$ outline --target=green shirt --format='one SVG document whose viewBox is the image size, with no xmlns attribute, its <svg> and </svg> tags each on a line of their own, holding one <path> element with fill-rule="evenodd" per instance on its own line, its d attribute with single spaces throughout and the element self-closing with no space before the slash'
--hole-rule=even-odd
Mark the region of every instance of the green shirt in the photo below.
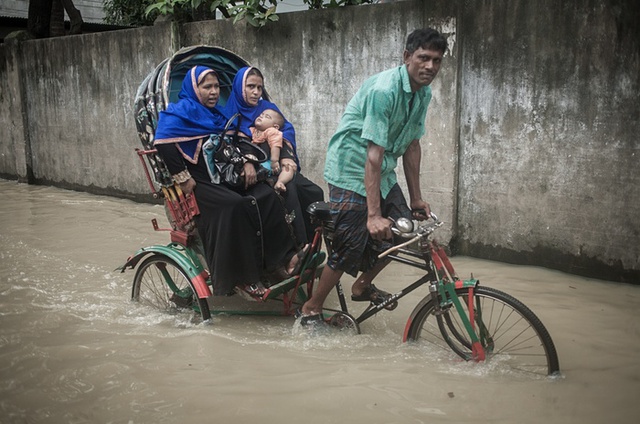
<svg viewBox="0 0 640 424">
<path fill-rule="evenodd" d="M 381 196 L 386 198 L 390 190 L 397 181 L 395 170 L 398 158 L 403 155 L 412 141 L 421 137 L 425 131 L 424 127 L 427 109 L 431 98 L 431 87 L 425 86 L 412 95 L 408 73 L 405 65 L 375 75 L 367 79 L 348 104 L 336 132 L 329 142 L 324 172 L 324 176 L 327 182 L 337 187 L 353 191 L 366 197 L 364 182 L 368 140 L 385 149 L 381 170 Z M 411 111 L 408 105 L 414 96 Z"/>
</svg>

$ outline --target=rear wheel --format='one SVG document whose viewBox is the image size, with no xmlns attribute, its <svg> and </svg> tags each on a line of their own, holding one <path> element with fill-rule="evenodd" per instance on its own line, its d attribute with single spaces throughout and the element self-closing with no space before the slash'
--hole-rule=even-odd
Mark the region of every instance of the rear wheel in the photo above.
<svg viewBox="0 0 640 424">
<path fill-rule="evenodd" d="M 479 286 L 473 290 L 473 299 L 474 327 L 485 353 L 487 361 L 502 361 L 510 367 L 527 373 L 549 375 L 559 372 L 559 363 L 556 350 L 550 335 L 542 323 L 532 311 L 514 297 L 495 289 Z M 466 360 L 472 360 L 472 342 L 456 308 L 452 306 L 436 316 L 436 304 L 431 300 L 419 310 L 411 324 L 408 334 L 408 339 L 426 342 L 446 350 L 450 349 Z M 456 292 L 462 304 L 465 314 L 469 317 L 468 289 L 457 289 Z"/>
<path fill-rule="evenodd" d="M 187 273 L 173 260 L 163 254 L 154 254 L 143 261 L 139 266 L 135 274 L 132 291 L 132 300 L 167 312 L 174 312 L 181 309 L 191 309 L 200 314 L 203 320 L 208 320 L 211 316 L 207 300 L 198 298 Z"/>
</svg>

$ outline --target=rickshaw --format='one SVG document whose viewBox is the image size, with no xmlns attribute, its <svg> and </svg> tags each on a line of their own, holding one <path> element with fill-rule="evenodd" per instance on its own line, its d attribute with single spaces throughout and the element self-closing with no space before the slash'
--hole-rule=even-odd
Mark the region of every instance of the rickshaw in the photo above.
<svg viewBox="0 0 640 424">
<path fill-rule="evenodd" d="M 213 314 L 267 314 L 293 316 L 297 308 L 312 295 L 314 284 L 321 275 L 327 255 L 331 250 L 333 226 L 328 203 L 315 202 L 307 209 L 316 231 L 297 275 L 276 283 L 265 281 L 266 291 L 259 302 L 280 302 L 283 306 L 275 310 L 216 310 L 212 295 L 210 275 L 206 267 L 205 253 L 195 227 L 194 218 L 199 212 L 193 195 L 185 195 L 173 181 L 162 160 L 154 149 L 152 143 L 159 112 L 169 103 L 176 100 L 183 77 L 190 68 L 196 65 L 209 66 L 218 72 L 221 86 L 220 101 L 223 105 L 230 93 L 233 79 L 237 71 L 248 63 L 233 53 L 220 47 L 194 46 L 182 49 L 159 64 L 145 79 L 138 89 L 135 102 L 136 124 L 143 148 L 136 150 L 153 196 L 163 201 L 170 228 L 161 228 L 156 219 L 151 220 L 154 230 L 169 232 L 169 244 L 143 247 L 130 256 L 120 270 L 135 269 L 131 294 L 132 301 L 164 311 L 191 310 L 207 324 Z M 537 375 L 555 375 L 559 373 L 559 360 L 551 336 L 540 320 L 529 308 L 509 294 L 480 284 L 476 278 L 460 279 L 444 249 L 431 236 L 443 224 L 434 213 L 426 224 L 400 218 L 392 228 L 397 241 L 393 247 L 381 255 L 401 264 L 423 270 L 425 274 L 380 304 L 372 302 L 359 316 L 351 315 L 341 284 L 335 286 L 340 309 L 323 309 L 324 323 L 331 327 L 360 334 L 360 323 L 381 312 L 394 310 L 399 300 L 418 288 L 427 287 L 427 293 L 415 307 L 407 320 L 403 336 L 404 342 L 423 343 L 453 352 L 466 361 L 502 360 L 515 369 Z"/>
</svg>

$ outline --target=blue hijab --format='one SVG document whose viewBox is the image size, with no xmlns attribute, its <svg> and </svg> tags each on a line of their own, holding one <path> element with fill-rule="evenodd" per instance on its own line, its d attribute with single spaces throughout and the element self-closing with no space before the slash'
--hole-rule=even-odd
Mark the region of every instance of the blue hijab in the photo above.
<svg viewBox="0 0 640 424">
<path fill-rule="evenodd" d="M 183 81 L 178 102 L 169 104 L 165 111 L 161 111 L 156 131 L 154 144 L 160 144 L 175 143 L 184 158 L 192 163 L 197 163 L 203 140 L 212 134 L 222 132 L 228 119 L 215 107 L 209 108 L 204 105 L 198 95 L 197 87 L 204 79 L 207 74 L 214 74 L 217 78 L 217 73 L 212 69 L 202 66 L 195 66 L 188 71 Z"/>
<path fill-rule="evenodd" d="M 261 98 L 256 106 L 250 106 L 246 101 L 244 97 L 244 88 L 248 72 L 253 68 L 251 67 L 243 67 L 235 75 L 230 96 L 226 104 L 222 110 L 226 116 L 231 117 L 237 113 L 241 114 L 240 121 L 240 125 L 238 130 L 248 136 L 252 135 L 249 127 L 253 126 L 254 121 L 264 110 L 269 109 L 275 110 L 284 117 L 284 115 L 275 104 Z M 283 134 L 283 138 L 290 142 L 296 152 L 295 130 L 292 124 L 285 119 L 285 124 L 280 130 Z M 238 117 L 235 122 L 237 128 Z"/>
</svg>

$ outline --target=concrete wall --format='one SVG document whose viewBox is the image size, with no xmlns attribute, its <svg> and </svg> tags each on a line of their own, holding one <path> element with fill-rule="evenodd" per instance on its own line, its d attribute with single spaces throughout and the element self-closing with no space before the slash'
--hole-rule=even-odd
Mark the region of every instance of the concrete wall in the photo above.
<svg viewBox="0 0 640 424">
<path fill-rule="evenodd" d="M 13 172 L 19 177 L 27 176 L 31 182 L 54 185 L 102 194 L 134 196 L 145 192 L 146 183 L 133 148 L 140 147 L 133 120 L 133 100 L 138 86 L 159 61 L 173 53 L 171 24 L 158 27 L 46 39 L 2 46 L 7 59 L 7 80 L 12 96 L 7 121 L 12 125 L 0 127 L 1 146 L 7 157 L 5 163 L 27 163 L 27 170 L 7 167 L 0 170 L 4 176 Z M 20 128 L 22 107 L 28 124 Z M 33 154 L 25 160 L 25 151 Z M 2 106 L 0 114 L 6 113 L 6 108 Z M 22 92 L 22 99 L 13 95 Z M 9 158 L 11 151 L 16 156 Z"/>
<path fill-rule="evenodd" d="M 16 178 L 22 181 L 27 181 L 28 165 L 25 160 L 31 156 L 27 151 L 28 126 L 25 126 L 26 118 L 26 110 L 23 100 L 22 86 L 20 82 L 20 45 L 15 45 L 10 48 L 0 48 L 0 160 L 0 176 L 8 178 Z"/>
<path fill-rule="evenodd" d="M 474 9 L 465 11 L 461 40 L 460 167 L 458 231 L 458 250 L 470 255 L 511 262 L 536 264 L 584 275 L 621 279 L 638 283 L 640 264 L 640 25 L 639 2 L 597 1 L 556 2 L 552 0 L 535 1 L 474 1 Z"/>
<path fill-rule="evenodd" d="M 434 97 L 427 119 L 427 134 L 422 141 L 424 155 L 421 178 L 425 196 L 448 225 L 439 237 L 462 253 L 520 263 L 532 263 L 612 279 L 640 282 L 640 220 L 635 212 L 640 202 L 637 134 L 640 130 L 638 5 L 628 0 L 579 1 L 566 4 L 552 1 L 416 1 L 284 14 L 276 25 L 260 30 L 224 21 L 202 22 L 32 41 L 0 47 L 0 176 L 107 194 L 139 198 L 148 189 L 132 149 L 139 146 L 131 106 L 138 85 L 154 66 L 181 47 L 196 44 L 216 45 L 229 49 L 265 71 L 267 90 L 297 128 L 303 173 L 321 185 L 326 146 L 349 99 L 367 76 L 401 63 L 402 46 L 407 33 L 415 27 L 432 26 L 447 34 L 452 47 L 433 86 Z"/>
</svg>

